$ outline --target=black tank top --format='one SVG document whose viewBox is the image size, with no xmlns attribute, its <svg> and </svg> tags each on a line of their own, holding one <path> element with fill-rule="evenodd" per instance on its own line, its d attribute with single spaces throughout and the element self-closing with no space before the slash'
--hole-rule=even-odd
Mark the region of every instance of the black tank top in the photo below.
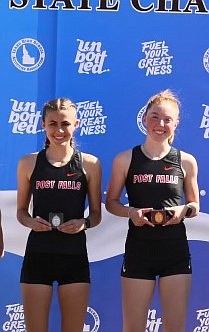
<svg viewBox="0 0 209 332">
<path fill-rule="evenodd" d="M 85 204 L 87 189 L 87 180 L 83 171 L 80 152 L 75 151 L 67 164 L 61 167 L 56 167 L 50 164 L 46 157 L 46 150 L 43 150 L 38 153 L 36 162 L 30 181 L 33 198 L 33 217 L 40 216 L 49 222 L 49 213 L 63 212 L 64 222 L 65 222 L 71 219 L 78 219 L 84 217 Z M 26 250 L 30 251 L 50 253 L 79 254 L 86 254 L 86 236 L 84 230 L 76 234 L 67 234 L 54 229 L 52 231 L 46 232 L 36 232 L 32 230 L 29 235 Z"/>
<path fill-rule="evenodd" d="M 165 207 L 170 207 L 182 204 L 184 175 L 181 166 L 181 160 L 180 151 L 172 147 L 167 155 L 163 158 L 159 160 L 152 160 L 145 156 L 141 150 L 140 146 L 133 147 L 132 157 L 125 184 L 128 197 L 129 205 L 138 208 L 145 208 L 162 209 Z M 153 239 L 164 238 L 185 238 L 186 234 L 185 230 L 185 226 L 183 222 L 178 224 L 165 227 L 161 226 L 156 226 L 153 228 L 147 225 L 140 227 L 136 227 L 130 219 L 129 221 L 129 235 L 141 238 L 149 238 Z"/>
</svg>

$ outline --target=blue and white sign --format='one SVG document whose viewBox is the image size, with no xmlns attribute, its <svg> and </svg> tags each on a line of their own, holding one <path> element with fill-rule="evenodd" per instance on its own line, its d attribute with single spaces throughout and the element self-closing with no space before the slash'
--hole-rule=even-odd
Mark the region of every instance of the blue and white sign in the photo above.
<svg viewBox="0 0 209 332">
<path fill-rule="evenodd" d="M 24 315 L 20 291 L 19 276 L 28 230 L 16 221 L 16 192 L 17 188 L 16 171 L 18 160 L 25 154 L 39 150 L 43 147 L 45 138 L 40 123 L 43 104 L 48 100 L 60 97 L 67 97 L 77 103 L 80 125 L 76 133 L 76 141 L 80 150 L 97 155 L 101 160 L 103 171 L 102 223 L 97 227 L 87 231 L 87 241 L 92 280 L 91 295 L 83 332 L 121 332 L 122 326 L 120 272 L 128 223 L 127 219 L 113 216 L 105 210 L 104 202 L 113 159 L 117 153 L 141 143 L 146 133 L 142 117 L 147 100 L 152 95 L 164 89 L 169 88 L 176 92 L 181 102 L 180 124 L 177 131 L 174 143 L 175 147 L 193 154 L 197 159 L 199 167 L 198 181 L 200 189 L 201 211 L 196 218 L 186 221 L 186 225 L 192 258 L 193 274 L 186 332 L 204 332 L 209 330 L 209 263 L 209 182 L 208 178 L 209 162 L 208 152 L 209 146 L 209 45 L 208 34 L 209 3 L 205 0 L 152 1 L 132 0 L 67 0 L 63 1 L 51 0 L 10 0 L 1 2 L 0 15 L 2 24 L 0 62 L 1 82 L 0 114 L 1 132 L 0 175 L 0 204 L 5 244 L 5 256 L 0 261 L 0 327 L 1 331 L 25 332 Z M 146 332 L 162 332 L 162 323 L 159 299 L 156 292 L 149 311 Z M 59 332 L 59 313 L 57 300 L 54 296 L 50 321 L 50 332 Z M 127 204 L 127 198 L 124 192 L 123 203 Z"/>
</svg>

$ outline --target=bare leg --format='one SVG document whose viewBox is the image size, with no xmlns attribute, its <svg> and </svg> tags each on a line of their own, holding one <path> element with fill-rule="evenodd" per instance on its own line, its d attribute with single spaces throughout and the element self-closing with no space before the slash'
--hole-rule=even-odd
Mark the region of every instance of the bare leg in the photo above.
<svg viewBox="0 0 209 332">
<path fill-rule="evenodd" d="M 188 299 L 189 295 L 191 280 L 191 275 L 183 274 L 181 275 L 176 275 L 165 277 L 159 278 L 159 289 L 162 307 L 162 311 L 163 315 L 162 319 L 163 323 L 163 331 L 166 332 L 185 332 L 185 326 L 187 310 Z"/>
<path fill-rule="evenodd" d="M 88 303 L 89 295 L 89 291 L 90 285 L 87 283 L 75 283 L 69 284 L 59 286 L 58 289 L 59 298 L 61 314 L 61 327 L 62 325 L 61 332 L 82 332 L 85 320 L 86 312 Z"/>
<path fill-rule="evenodd" d="M 123 332 L 145 332 L 146 328 L 147 321 L 147 317 L 150 303 L 152 299 L 153 294 L 155 285 L 155 280 L 147 280 L 127 278 L 122 277 L 122 282 L 123 304 Z"/>
<path fill-rule="evenodd" d="M 37 284 L 26 284 L 21 284 L 23 300 L 24 312 L 26 326 L 27 332 L 48 332 L 48 327 L 49 313 L 51 301 L 52 293 L 52 287 L 47 285 Z"/>
</svg>

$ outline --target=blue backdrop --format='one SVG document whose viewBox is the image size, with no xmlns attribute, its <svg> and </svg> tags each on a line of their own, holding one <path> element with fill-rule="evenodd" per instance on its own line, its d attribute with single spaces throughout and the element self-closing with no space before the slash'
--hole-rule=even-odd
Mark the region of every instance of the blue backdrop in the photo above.
<svg viewBox="0 0 209 332">
<path fill-rule="evenodd" d="M 91 296 L 84 328 L 85 332 L 122 332 L 121 309 L 120 270 L 123 253 L 128 220 L 110 215 L 104 208 L 105 195 L 113 158 L 119 152 L 142 142 L 147 134 L 141 120 L 148 97 L 168 87 L 177 93 L 181 101 L 181 119 L 174 143 L 177 148 L 191 153 L 196 157 L 199 167 L 198 181 L 200 189 L 201 211 L 198 217 L 186 222 L 187 232 L 192 256 L 193 270 L 192 288 L 188 311 L 187 332 L 204 332 L 209 330 L 209 289 L 208 285 L 209 271 L 207 262 L 209 257 L 209 206 L 208 202 L 209 184 L 208 178 L 209 160 L 208 156 L 209 128 L 209 56 L 208 25 L 209 5 L 207 0 L 175 0 L 171 1 L 159 0 L 124 1 L 116 0 L 55 1 L 41 0 L 8 0 L 0 4 L 0 16 L 2 24 L 0 39 L 1 50 L 0 55 L 1 88 L 0 109 L 1 137 L 0 170 L 1 174 L 0 195 L 5 243 L 5 257 L 0 262 L 0 327 L 2 331 L 25 332 L 24 317 L 19 285 L 19 274 L 28 231 L 16 221 L 16 170 L 18 159 L 25 154 L 42 149 L 45 136 L 40 125 L 41 111 L 45 101 L 59 97 L 68 97 L 77 103 L 80 121 L 80 126 L 76 133 L 77 146 L 83 151 L 97 155 L 102 162 L 103 174 L 102 188 L 103 194 L 102 207 L 103 217 L 102 222 L 97 228 L 88 230 L 87 241 L 92 277 Z M 157 291 L 149 311 L 146 332 L 155 332 L 162 331 L 161 313 Z M 52 308 L 50 332 L 59 332 L 59 312 L 55 295 Z M 127 204 L 125 192 L 122 201 Z"/>
</svg>

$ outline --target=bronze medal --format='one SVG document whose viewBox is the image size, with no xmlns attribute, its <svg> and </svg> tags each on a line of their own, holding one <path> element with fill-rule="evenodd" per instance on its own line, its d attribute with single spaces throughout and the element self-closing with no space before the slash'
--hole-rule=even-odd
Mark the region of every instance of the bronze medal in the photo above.
<svg viewBox="0 0 209 332">
<path fill-rule="evenodd" d="M 157 225 L 161 225 L 165 223 L 166 221 L 166 211 L 162 210 L 155 210 L 151 211 L 151 220 L 153 224 Z"/>
</svg>

